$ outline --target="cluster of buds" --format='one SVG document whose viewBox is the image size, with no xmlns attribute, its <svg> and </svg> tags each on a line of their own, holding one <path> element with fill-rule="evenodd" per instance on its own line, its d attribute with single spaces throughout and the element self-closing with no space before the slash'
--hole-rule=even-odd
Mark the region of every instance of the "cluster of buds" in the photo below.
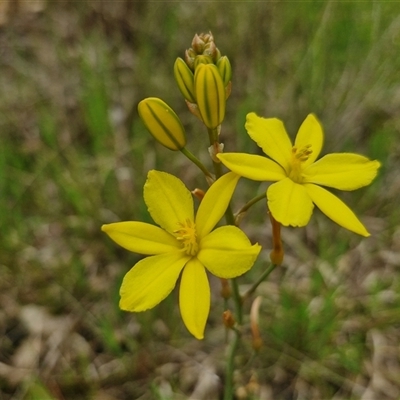
<svg viewBox="0 0 400 400">
<path fill-rule="evenodd" d="M 185 52 L 185 60 L 178 57 L 175 62 L 174 67 L 174 75 L 179 88 L 188 105 L 189 110 L 201 120 L 202 120 L 208 129 L 216 129 L 222 122 L 225 116 L 225 108 L 226 100 L 229 96 L 231 91 L 231 86 L 232 70 L 228 57 L 222 56 L 219 50 L 216 46 L 212 34 L 206 34 L 195 35 L 192 42 L 192 47 Z"/>
<path fill-rule="evenodd" d="M 185 61 L 181 58 L 177 58 L 174 67 L 174 75 L 180 90 L 184 97 L 190 111 L 202 121 L 208 129 L 214 132 L 219 132 L 219 128 L 225 116 L 226 100 L 230 93 L 232 72 L 228 58 L 221 55 L 214 42 L 212 33 L 195 35 L 190 49 L 186 50 Z M 138 108 L 139 116 L 149 131 L 159 143 L 171 150 L 185 151 L 186 141 L 186 134 L 183 126 L 179 118 L 172 108 L 162 100 L 157 98 L 146 98 L 139 103 Z"/>
<path fill-rule="evenodd" d="M 192 41 L 192 47 L 185 51 L 185 60 L 190 69 L 194 71 L 196 66 L 199 62 L 210 63 L 216 64 L 221 57 L 221 54 L 219 50 L 215 45 L 214 38 L 211 32 L 204 34 L 203 32 L 199 35 L 195 35 Z"/>
</svg>

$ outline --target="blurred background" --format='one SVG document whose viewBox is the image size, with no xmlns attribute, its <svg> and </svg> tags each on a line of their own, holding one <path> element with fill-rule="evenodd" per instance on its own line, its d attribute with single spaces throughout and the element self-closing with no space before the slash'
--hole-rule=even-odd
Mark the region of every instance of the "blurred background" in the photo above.
<svg viewBox="0 0 400 400">
<path fill-rule="evenodd" d="M 211 278 L 213 290 L 212 308 L 204 341 L 196 341 L 185 329 L 179 315 L 176 290 L 155 309 L 135 315 L 118 310 L 119 288 L 123 276 L 141 257 L 121 249 L 100 231 L 101 224 L 124 220 L 151 221 L 141 195 L 148 169 L 157 168 L 177 175 L 191 188 L 207 188 L 206 182 L 182 155 L 173 153 L 154 142 L 138 118 L 137 103 L 148 95 L 162 98 L 179 114 L 188 133 L 188 148 L 209 165 L 206 131 L 188 111 L 173 78 L 173 63 L 190 46 L 194 34 L 211 31 L 222 54 L 228 56 L 233 66 L 233 84 L 221 137 L 227 151 L 259 152 L 243 128 L 247 112 L 282 119 L 293 138 L 307 113 L 314 112 L 323 124 L 326 136 L 323 152 L 356 152 L 381 161 L 382 167 L 374 184 L 353 193 L 337 193 L 354 210 L 372 234 L 368 240 L 346 231 L 316 211 L 305 229 L 282 229 L 286 260 L 256 292 L 263 297 L 260 315 L 263 348 L 253 357 L 250 334 L 246 329 L 236 362 L 235 384 L 237 399 L 400 399 L 400 137 L 400 5 L 395 2 L 372 1 L 264 2 L 242 1 L 204 2 L 0 0 L 0 400 L 221 399 L 226 348 L 219 280 Z M 265 270 L 271 245 L 270 227 L 264 204 L 258 204 L 243 218 L 242 226 L 253 242 L 257 241 L 265 248 L 253 269 L 239 280 L 243 290 Z M 233 199 L 234 210 L 265 189 L 266 185 L 242 180 Z M 247 315 L 251 302 L 244 304 Z"/>
</svg>

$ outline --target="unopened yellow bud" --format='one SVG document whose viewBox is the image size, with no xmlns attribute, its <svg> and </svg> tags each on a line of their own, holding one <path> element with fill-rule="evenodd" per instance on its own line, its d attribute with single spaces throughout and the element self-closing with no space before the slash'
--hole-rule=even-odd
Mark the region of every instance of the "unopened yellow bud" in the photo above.
<svg viewBox="0 0 400 400">
<path fill-rule="evenodd" d="M 217 47 L 216 52 L 213 56 L 213 58 L 215 62 L 216 63 L 221 57 L 221 53 L 219 49 Z"/>
<path fill-rule="evenodd" d="M 196 69 L 194 79 L 194 84 L 196 100 L 200 114 L 204 123 L 209 129 L 213 129 L 219 126 L 222 122 L 225 116 L 225 107 L 226 105 L 225 90 L 223 81 L 217 67 L 212 64 L 200 64 Z"/>
<path fill-rule="evenodd" d="M 224 83 L 225 88 L 231 80 L 232 78 L 232 70 L 230 62 L 227 56 L 223 56 L 218 60 L 217 65 L 218 69 Z"/>
<path fill-rule="evenodd" d="M 181 92 L 185 99 L 191 103 L 195 103 L 194 88 L 194 74 L 182 58 L 177 58 L 174 65 L 174 75 L 179 88 Z"/>
<path fill-rule="evenodd" d="M 145 126 L 157 141 L 167 148 L 175 151 L 184 148 L 186 144 L 186 135 L 182 124 L 177 114 L 165 102 L 158 98 L 146 98 L 139 103 L 138 108 L 139 115 Z"/>
<path fill-rule="evenodd" d="M 195 70 L 200 64 L 213 64 L 213 60 L 212 60 L 211 56 L 205 55 L 197 55 L 195 58 L 194 62 L 194 66 Z"/>
</svg>

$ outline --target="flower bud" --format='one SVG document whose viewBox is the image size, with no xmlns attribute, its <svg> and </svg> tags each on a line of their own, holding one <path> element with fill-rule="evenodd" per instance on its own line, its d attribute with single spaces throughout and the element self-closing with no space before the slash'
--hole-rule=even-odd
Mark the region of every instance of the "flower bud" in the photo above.
<svg viewBox="0 0 400 400">
<path fill-rule="evenodd" d="M 203 39 L 196 33 L 192 41 L 192 45 L 191 43 L 192 48 L 196 53 L 197 54 L 202 54 L 203 52 L 205 43 Z"/>
<path fill-rule="evenodd" d="M 226 328 L 230 329 L 233 328 L 236 322 L 234 317 L 231 311 L 229 310 L 227 310 L 223 312 L 223 322 Z"/>
<path fill-rule="evenodd" d="M 198 198 L 200 201 L 203 200 L 205 193 L 202 189 L 196 188 L 195 189 L 191 191 L 192 195 Z"/>
<path fill-rule="evenodd" d="M 201 33 L 200 36 L 204 41 L 206 43 L 208 43 L 214 41 L 214 38 L 210 30 L 208 33 Z"/>
<path fill-rule="evenodd" d="M 201 64 L 197 66 L 194 77 L 194 84 L 196 100 L 203 122 L 209 129 L 213 129 L 219 126 L 225 117 L 225 108 L 226 104 L 224 84 L 216 66 L 212 64 Z"/>
<path fill-rule="evenodd" d="M 189 49 L 185 51 L 185 61 L 188 66 L 191 70 L 194 70 L 194 62 L 196 55 L 193 49 Z"/>
<path fill-rule="evenodd" d="M 217 63 L 217 62 L 221 57 L 221 53 L 219 49 L 217 48 L 216 47 L 216 51 L 214 55 L 213 55 L 215 63 Z"/>
<path fill-rule="evenodd" d="M 194 67 L 195 69 L 201 64 L 213 64 L 213 61 L 211 57 L 207 55 L 199 55 L 195 57 L 194 63 Z"/>
<path fill-rule="evenodd" d="M 220 53 L 215 44 L 214 41 L 211 41 L 204 47 L 203 54 L 211 57 L 214 63 L 216 63 L 220 56 Z"/>
<path fill-rule="evenodd" d="M 232 70 L 230 62 L 227 56 L 223 56 L 218 60 L 217 64 L 216 64 L 225 86 L 226 87 L 231 80 L 232 78 Z"/>
<path fill-rule="evenodd" d="M 194 71 L 196 66 L 201 63 L 211 63 L 216 64 L 221 57 L 221 52 L 216 46 L 213 35 L 210 31 L 209 33 L 201 33 L 200 35 L 196 34 L 193 39 L 190 48 L 185 51 L 185 61 L 190 69 Z M 198 56 L 202 56 L 198 59 L 197 58 Z"/>
<path fill-rule="evenodd" d="M 146 98 L 139 103 L 138 108 L 139 115 L 145 126 L 157 141 L 171 150 L 180 150 L 186 146 L 186 135 L 182 124 L 179 118 L 173 110 L 165 102 L 158 98 Z"/>
<path fill-rule="evenodd" d="M 207 45 L 208 46 L 215 41 L 214 40 L 214 39 L 211 33 L 211 32 L 207 33 L 201 33 L 200 35 L 196 34 L 195 35 L 192 41 L 191 45 L 196 54 L 204 54 L 204 51 Z"/>
<path fill-rule="evenodd" d="M 194 88 L 194 74 L 182 58 L 177 58 L 174 65 L 174 75 L 179 88 L 181 92 L 185 99 L 191 103 L 195 103 Z"/>
</svg>

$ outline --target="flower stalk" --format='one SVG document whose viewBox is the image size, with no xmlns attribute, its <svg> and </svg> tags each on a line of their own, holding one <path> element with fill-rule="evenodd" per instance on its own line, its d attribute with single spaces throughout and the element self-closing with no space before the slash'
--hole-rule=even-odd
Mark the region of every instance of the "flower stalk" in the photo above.
<svg viewBox="0 0 400 400">
<path fill-rule="evenodd" d="M 200 160 L 195 156 L 187 149 L 183 148 L 179 150 L 194 164 L 201 170 L 207 179 L 210 185 L 214 180 L 213 176 L 211 174 Z"/>
<path fill-rule="evenodd" d="M 270 257 L 272 264 L 279 265 L 281 265 L 283 261 L 284 253 L 281 238 L 281 226 L 279 222 L 275 220 L 275 219 L 270 211 L 269 215 L 272 227 L 272 239 L 273 245 L 272 250 L 270 253 Z"/>
</svg>

